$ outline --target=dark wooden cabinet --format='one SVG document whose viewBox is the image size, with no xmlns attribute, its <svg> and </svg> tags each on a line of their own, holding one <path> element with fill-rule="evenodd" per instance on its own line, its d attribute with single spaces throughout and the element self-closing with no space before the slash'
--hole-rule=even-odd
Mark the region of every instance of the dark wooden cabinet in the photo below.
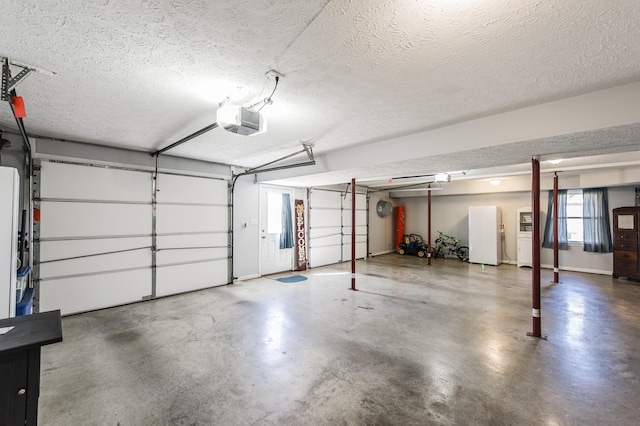
<svg viewBox="0 0 640 426">
<path fill-rule="evenodd" d="M 614 250 L 613 257 L 613 278 L 624 277 L 640 279 L 640 266 L 638 262 L 639 227 L 640 207 L 622 207 L 613 209 L 613 228 L 614 232 L 613 245 Z"/>
<path fill-rule="evenodd" d="M 0 425 L 5 426 L 19 425 L 24 426 L 37 425 L 37 418 L 40 376 L 40 358 L 41 346 L 62 341 L 60 311 L 47 312 L 0 320 L 0 329 L 4 329 L 5 333 L 0 335 Z"/>
</svg>

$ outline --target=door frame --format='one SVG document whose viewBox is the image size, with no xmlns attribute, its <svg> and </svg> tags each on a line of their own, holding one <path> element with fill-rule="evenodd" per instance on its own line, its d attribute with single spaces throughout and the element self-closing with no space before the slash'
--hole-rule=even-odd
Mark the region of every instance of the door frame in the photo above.
<svg viewBox="0 0 640 426">
<path fill-rule="evenodd" d="M 259 204 L 260 208 L 258 240 L 259 264 L 258 272 L 259 276 L 263 276 L 263 254 L 263 242 L 262 229 L 266 229 L 266 224 L 263 223 L 265 217 L 267 213 L 267 201 L 264 194 L 270 190 L 273 190 L 273 192 L 288 193 L 290 197 L 292 215 L 295 211 L 295 189 L 291 187 L 278 186 L 276 185 L 260 184 L 259 195 Z M 295 253 L 295 245 L 294 245 L 291 257 L 291 263 L 286 271 L 279 271 L 282 272 L 288 272 L 293 271 L 294 267 Z M 295 236 L 295 221 L 292 219 L 292 231 Z"/>
</svg>

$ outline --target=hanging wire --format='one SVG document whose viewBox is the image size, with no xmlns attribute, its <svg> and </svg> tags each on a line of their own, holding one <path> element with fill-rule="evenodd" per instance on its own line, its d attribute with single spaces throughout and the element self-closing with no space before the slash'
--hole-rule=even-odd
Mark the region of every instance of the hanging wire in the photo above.
<svg viewBox="0 0 640 426">
<path fill-rule="evenodd" d="M 273 102 L 272 97 L 274 94 L 278 86 L 279 80 L 279 76 L 275 76 L 275 84 L 274 88 L 272 92 L 267 98 L 263 100 L 264 104 L 258 109 L 258 112 L 262 110 L 266 105 L 271 105 Z"/>
</svg>

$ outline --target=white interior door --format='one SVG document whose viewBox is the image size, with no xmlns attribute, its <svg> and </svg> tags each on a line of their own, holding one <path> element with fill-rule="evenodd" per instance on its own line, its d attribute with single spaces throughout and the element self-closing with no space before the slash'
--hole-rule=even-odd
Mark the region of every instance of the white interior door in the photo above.
<svg viewBox="0 0 640 426">
<path fill-rule="evenodd" d="M 293 270 L 293 252 L 294 248 L 281 248 L 280 240 L 283 232 L 283 202 L 287 198 L 282 196 L 288 193 L 290 211 L 293 212 L 293 190 L 284 188 L 278 188 L 263 186 L 261 190 L 261 230 L 260 234 L 261 242 L 261 275 L 273 274 L 278 272 L 289 271 Z M 293 221 L 291 221 L 289 230 L 293 235 Z"/>
</svg>

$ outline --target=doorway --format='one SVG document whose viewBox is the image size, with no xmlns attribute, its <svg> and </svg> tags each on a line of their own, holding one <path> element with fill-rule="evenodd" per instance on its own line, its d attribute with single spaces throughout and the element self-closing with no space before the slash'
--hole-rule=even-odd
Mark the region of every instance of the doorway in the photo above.
<svg viewBox="0 0 640 426">
<path fill-rule="evenodd" d="M 260 233 L 261 261 L 259 274 L 264 275 L 293 270 L 293 255 L 294 247 L 293 208 L 294 198 L 293 189 L 262 186 L 261 191 L 260 208 L 261 212 Z"/>
</svg>

